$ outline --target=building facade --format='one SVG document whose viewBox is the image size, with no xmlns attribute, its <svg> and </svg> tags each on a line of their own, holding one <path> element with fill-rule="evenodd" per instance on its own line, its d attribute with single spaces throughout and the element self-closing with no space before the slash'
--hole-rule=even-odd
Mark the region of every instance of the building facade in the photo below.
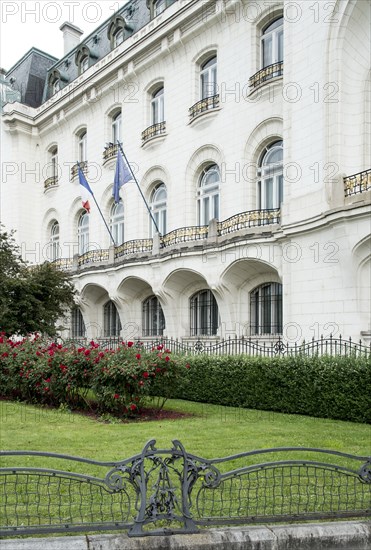
<svg viewBox="0 0 371 550">
<path fill-rule="evenodd" d="M 370 235 L 371 163 L 370 4 L 362 0 L 337 0 L 332 2 L 223 0 L 131 0 L 84 41 L 80 41 L 82 31 L 71 23 L 62 24 L 66 54 L 60 61 L 34 49 L 5 75 L 8 85 L 21 92 L 20 100 L 4 105 L 2 119 L 3 153 L 3 181 L 1 191 L 1 219 L 7 229 L 14 229 L 24 257 L 33 263 L 52 261 L 70 272 L 78 291 L 77 304 L 66 323 L 65 335 L 90 338 L 116 336 L 126 339 L 167 336 L 190 340 L 202 337 L 214 340 L 236 335 L 271 341 L 279 336 L 291 343 L 332 334 L 370 341 L 371 278 Z M 117 152 L 117 140 L 121 142 L 157 228 L 134 181 L 127 182 L 120 190 L 121 203 L 114 203 L 112 192 Z M 82 207 L 77 161 L 83 169 L 113 237 L 113 244 L 94 201 L 88 214 Z M 38 54 L 37 79 L 32 96 L 25 62 Z"/>
</svg>

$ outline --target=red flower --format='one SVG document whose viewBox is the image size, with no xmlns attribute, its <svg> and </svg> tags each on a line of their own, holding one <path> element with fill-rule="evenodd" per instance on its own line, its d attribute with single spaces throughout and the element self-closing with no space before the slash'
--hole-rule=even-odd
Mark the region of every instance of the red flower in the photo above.
<svg viewBox="0 0 371 550">
<path fill-rule="evenodd" d="M 156 368 L 156 372 L 159 373 L 163 370 L 160 368 Z"/>
<path fill-rule="evenodd" d="M 148 378 L 149 376 L 149 374 L 146 370 L 143 374 L 144 379 L 145 378 Z"/>
<path fill-rule="evenodd" d="M 186 364 L 186 368 L 189 369 L 190 367 L 190 365 L 188 364 Z"/>
<path fill-rule="evenodd" d="M 157 348 L 157 350 L 162 350 L 163 349 L 163 345 L 158 345 Z"/>
<path fill-rule="evenodd" d="M 166 356 L 165 359 L 166 362 L 170 361 L 170 357 L 168 356 Z"/>
<path fill-rule="evenodd" d="M 46 380 L 45 378 L 45 382 L 49 382 L 48 383 L 52 380 L 51 379 L 49 376 Z"/>
<path fill-rule="evenodd" d="M 88 349 L 86 349 L 84 353 L 85 356 L 89 356 L 90 354 L 90 350 Z"/>
<path fill-rule="evenodd" d="M 114 399 L 119 399 L 120 395 L 116 393 L 114 395 Z"/>
<path fill-rule="evenodd" d="M 137 407 L 135 404 L 131 404 L 130 407 L 131 410 L 134 411 L 138 408 Z"/>
<path fill-rule="evenodd" d="M 2 355 L 2 357 L 8 357 L 8 353 L 6 352 L 5 351 Z"/>
<path fill-rule="evenodd" d="M 145 383 L 141 380 L 140 382 L 139 380 L 139 386 L 143 386 L 144 384 Z"/>
<path fill-rule="evenodd" d="M 129 347 L 129 348 L 133 346 L 134 344 L 134 342 L 130 341 L 127 343 L 127 347 Z"/>
<path fill-rule="evenodd" d="M 141 355 L 140 354 L 136 354 L 136 359 L 140 360 L 141 359 Z"/>
</svg>

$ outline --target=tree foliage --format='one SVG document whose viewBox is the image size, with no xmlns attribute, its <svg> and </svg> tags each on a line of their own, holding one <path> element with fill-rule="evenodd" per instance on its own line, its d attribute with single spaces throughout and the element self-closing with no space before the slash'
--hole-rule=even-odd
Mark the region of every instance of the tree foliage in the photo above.
<svg viewBox="0 0 371 550">
<path fill-rule="evenodd" d="M 26 334 L 34 332 L 38 332 L 52 336 L 57 332 L 56 322 L 65 315 L 67 309 L 73 307 L 75 290 L 68 274 L 61 271 L 51 264 L 46 262 L 36 266 L 28 266 L 22 259 L 18 248 L 13 237 L 13 232 L 8 233 L 0 226 L 0 328 L 8 334 Z"/>
</svg>

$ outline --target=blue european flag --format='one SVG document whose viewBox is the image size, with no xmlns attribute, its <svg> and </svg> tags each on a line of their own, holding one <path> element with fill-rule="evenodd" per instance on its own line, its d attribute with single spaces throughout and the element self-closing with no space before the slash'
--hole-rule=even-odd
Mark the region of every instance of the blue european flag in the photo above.
<svg viewBox="0 0 371 550">
<path fill-rule="evenodd" d="M 132 174 L 123 157 L 119 148 L 117 155 L 117 159 L 115 175 L 114 180 L 113 191 L 113 195 L 115 203 L 119 203 L 120 199 L 119 191 L 122 185 L 129 181 L 133 179 Z"/>
</svg>

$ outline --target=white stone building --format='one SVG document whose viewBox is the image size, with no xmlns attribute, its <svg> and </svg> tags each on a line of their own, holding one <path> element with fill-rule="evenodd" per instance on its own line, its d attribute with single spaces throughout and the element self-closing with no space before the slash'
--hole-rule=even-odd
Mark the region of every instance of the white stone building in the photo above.
<svg viewBox="0 0 371 550">
<path fill-rule="evenodd" d="M 8 82 L 22 93 L 21 101 L 5 104 L 2 117 L 3 157 L 0 218 L 8 230 L 14 228 L 25 258 L 32 262 L 55 261 L 70 271 L 80 295 L 66 332 L 70 336 L 140 338 L 165 335 L 185 339 L 208 337 L 214 340 L 234 335 L 273 340 L 279 336 L 292 343 L 331 334 L 369 341 L 371 333 L 370 258 L 371 139 L 370 56 L 371 3 L 363 0 L 314 1 L 186 0 L 132 0 L 81 43 L 81 30 L 69 23 L 62 26 L 66 54 L 60 61 L 34 49 L 5 74 Z M 120 140 L 161 233 L 156 233 L 136 184 L 132 181 L 121 187 L 121 203 L 114 205 L 112 193 L 117 151 L 116 140 Z M 81 160 L 90 186 L 115 239 L 114 247 L 94 201 L 89 215 L 83 208 L 75 161 Z"/>
</svg>

